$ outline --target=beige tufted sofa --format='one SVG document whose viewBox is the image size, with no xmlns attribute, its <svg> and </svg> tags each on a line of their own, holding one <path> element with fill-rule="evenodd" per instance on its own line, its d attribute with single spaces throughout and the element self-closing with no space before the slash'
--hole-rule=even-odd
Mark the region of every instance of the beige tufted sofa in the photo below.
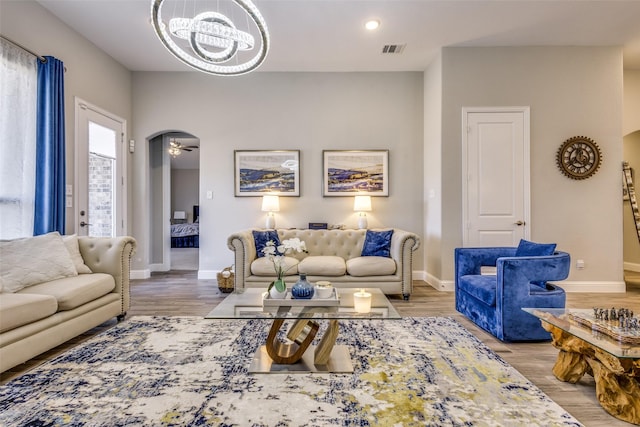
<svg viewBox="0 0 640 427">
<path fill-rule="evenodd" d="M 129 278 L 130 272 L 130 259 L 137 243 L 132 237 L 101 238 L 87 237 L 79 237 L 77 245 L 85 265 L 93 272 L 53 280 L 27 287 L 16 292 L 0 293 L 0 372 L 5 371 L 69 340 L 74 337 L 115 317 L 122 320 L 130 306 Z M 6 265 L 2 268 L 12 268 Z"/>
<path fill-rule="evenodd" d="M 287 272 L 288 276 L 285 280 L 289 288 L 295 283 L 299 273 L 306 273 L 309 281 L 327 280 L 337 287 L 378 287 L 386 294 L 401 294 L 408 300 L 412 290 L 412 254 L 420 245 L 419 237 L 414 233 L 394 228 L 390 249 L 390 258 L 378 257 L 360 257 L 365 239 L 366 230 L 329 230 L 283 229 L 277 231 L 280 241 L 296 237 L 305 242 L 308 252 L 291 254 L 295 266 Z M 231 234 L 228 239 L 228 247 L 235 252 L 235 286 L 237 290 L 246 287 L 267 287 L 270 282 L 274 280 L 275 274 L 272 263 L 266 258 L 257 256 L 252 229 Z"/>
</svg>

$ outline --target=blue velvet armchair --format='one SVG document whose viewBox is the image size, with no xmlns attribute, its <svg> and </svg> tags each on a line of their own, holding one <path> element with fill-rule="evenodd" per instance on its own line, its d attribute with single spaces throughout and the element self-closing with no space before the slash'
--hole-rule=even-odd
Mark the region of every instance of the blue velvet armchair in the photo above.
<svg viewBox="0 0 640 427">
<path fill-rule="evenodd" d="M 520 309 L 524 307 L 537 307 L 564 308 L 566 298 L 564 290 L 547 282 L 564 280 L 568 277 L 570 266 L 570 254 L 558 251 L 549 256 L 516 256 L 516 247 L 489 247 L 487 248 L 455 248 L 455 296 L 456 310 L 464 315 L 480 327 L 503 341 L 541 341 L 550 339 L 550 334 L 541 327 L 540 320 Z M 497 271 L 495 275 L 481 275 L 481 266 L 495 266 Z"/>
</svg>

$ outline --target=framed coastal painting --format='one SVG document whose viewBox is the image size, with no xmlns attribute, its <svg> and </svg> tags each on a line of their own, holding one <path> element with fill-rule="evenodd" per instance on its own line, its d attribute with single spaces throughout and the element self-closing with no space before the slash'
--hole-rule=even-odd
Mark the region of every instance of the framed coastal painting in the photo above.
<svg viewBox="0 0 640 427">
<path fill-rule="evenodd" d="M 388 170 L 389 156 L 389 150 L 323 150 L 323 196 L 353 196 L 358 193 L 365 193 L 371 196 L 389 196 L 389 174 Z"/>
<path fill-rule="evenodd" d="M 266 193 L 282 196 L 300 196 L 300 150 L 234 150 L 235 197 L 250 196 L 262 196 Z"/>
</svg>

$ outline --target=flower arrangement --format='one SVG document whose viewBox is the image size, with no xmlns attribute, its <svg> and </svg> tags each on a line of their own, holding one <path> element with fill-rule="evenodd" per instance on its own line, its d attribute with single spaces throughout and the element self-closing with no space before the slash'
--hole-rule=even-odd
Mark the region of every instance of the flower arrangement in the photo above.
<svg viewBox="0 0 640 427">
<path fill-rule="evenodd" d="M 273 241 L 268 241 L 262 251 L 265 255 L 273 264 L 277 279 L 269 285 L 268 290 L 275 286 L 275 287 L 278 292 L 282 292 L 286 291 L 286 285 L 284 281 L 284 277 L 287 271 L 291 269 L 294 265 L 287 266 L 285 256 L 293 252 L 302 252 L 307 253 L 306 244 L 298 238 L 290 238 L 292 239 L 283 240 L 277 247 Z"/>
</svg>

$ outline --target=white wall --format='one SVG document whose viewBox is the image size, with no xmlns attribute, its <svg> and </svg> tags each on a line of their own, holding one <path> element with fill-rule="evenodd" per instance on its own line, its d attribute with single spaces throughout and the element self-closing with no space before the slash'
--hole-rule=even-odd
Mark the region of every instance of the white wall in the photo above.
<svg viewBox="0 0 640 427">
<path fill-rule="evenodd" d="M 2 1 L 0 5 L 0 30 L 3 35 L 42 56 L 50 55 L 62 60 L 66 69 L 64 81 L 65 87 L 65 112 L 67 169 L 66 174 L 67 184 L 72 184 L 74 180 L 75 126 L 74 97 L 78 97 L 126 120 L 130 128 L 131 118 L 131 73 L 105 53 L 71 29 L 47 10 L 33 1 Z M 73 207 L 66 211 L 66 223 L 67 233 L 72 234 L 76 224 Z M 127 134 L 123 140 L 127 141 Z"/>
<path fill-rule="evenodd" d="M 443 114 L 442 165 L 443 177 L 442 274 L 445 279 L 453 279 L 453 249 L 462 244 L 461 213 L 461 110 L 463 106 L 531 106 L 531 204 L 532 208 L 531 235 L 533 240 L 557 243 L 559 249 L 569 252 L 574 260 L 583 259 L 587 267 L 580 271 L 572 268 L 567 284 L 574 282 L 586 290 L 594 287 L 625 288 L 622 279 L 622 216 L 620 200 L 620 166 L 622 159 L 622 49 L 611 47 L 580 48 L 576 47 L 506 48 L 444 48 L 443 53 Z M 571 180 L 561 174 L 555 163 L 556 151 L 567 138 L 584 135 L 595 140 L 602 150 L 604 161 L 596 175 L 583 181 Z"/>
<path fill-rule="evenodd" d="M 623 135 L 627 135 L 633 132 L 640 130 L 640 70 L 634 70 L 624 69 L 624 96 Z"/>
<path fill-rule="evenodd" d="M 178 73 L 135 72 L 133 76 L 134 136 L 139 144 L 157 133 L 171 130 L 187 132 L 200 139 L 200 208 L 201 212 L 200 277 L 214 277 L 213 273 L 232 263 L 232 254 L 225 242 L 231 232 L 252 227 L 263 227 L 265 214 L 260 211 L 261 199 L 257 197 L 234 197 L 234 149 L 296 149 L 301 151 L 301 197 L 281 197 L 281 210 L 276 215 L 277 226 L 307 228 L 308 222 L 319 221 L 356 227 L 357 218 L 352 209 L 353 197 L 322 197 L 322 149 L 389 149 L 390 196 L 373 198 L 373 211 L 368 215 L 370 227 L 396 227 L 423 234 L 423 82 L 421 73 L 255 73 L 244 76 L 220 78 L 194 72 Z M 139 248 L 134 260 L 134 269 L 145 269 L 148 261 L 148 232 L 145 218 L 152 214 L 149 209 L 147 150 L 140 149 L 134 155 L 135 182 L 133 208 L 139 221 L 134 221 L 134 234 L 138 240 Z M 415 257 L 414 270 L 423 270 L 421 250 Z M 213 191 L 213 200 L 205 199 L 206 191 Z"/>
<path fill-rule="evenodd" d="M 442 236 L 442 165 L 441 161 L 442 153 L 442 110 L 443 94 L 442 57 L 440 53 L 424 73 L 424 191 L 423 195 L 424 207 L 424 225 L 423 242 L 425 258 L 424 263 L 427 272 L 425 279 L 433 286 L 438 289 L 445 287 L 442 283 L 442 256 L 441 252 Z"/>
<path fill-rule="evenodd" d="M 185 211 L 187 218 L 187 222 L 194 222 L 196 218 L 193 217 L 193 206 L 199 204 L 199 169 L 171 169 L 171 208 L 172 216 L 174 211 Z"/>
</svg>

